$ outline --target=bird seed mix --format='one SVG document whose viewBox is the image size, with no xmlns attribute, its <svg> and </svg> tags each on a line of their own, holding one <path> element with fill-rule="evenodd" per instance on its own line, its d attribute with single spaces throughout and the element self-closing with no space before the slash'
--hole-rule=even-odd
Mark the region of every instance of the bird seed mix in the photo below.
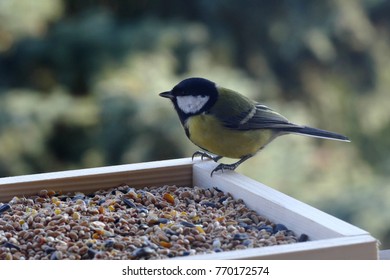
<svg viewBox="0 0 390 280">
<path fill-rule="evenodd" d="M 221 252 L 307 241 L 308 237 L 304 234 L 298 237 L 283 225 L 274 223 L 247 208 L 241 199 L 236 199 L 218 189 L 205 189 L 198 187 L 186 187 L 166 186 L 137 189 L 124 185 L 106 190 L 101 190 L 91 194 L 75 193 L 64 194 L 49 190 L 42 190 L 37 195 L 29 197 L 15 197 L 8 203 L 0 203 L 0 259 L 119 259 L 162 259 L 201 254 L 216 254 Z"/>
</svg>

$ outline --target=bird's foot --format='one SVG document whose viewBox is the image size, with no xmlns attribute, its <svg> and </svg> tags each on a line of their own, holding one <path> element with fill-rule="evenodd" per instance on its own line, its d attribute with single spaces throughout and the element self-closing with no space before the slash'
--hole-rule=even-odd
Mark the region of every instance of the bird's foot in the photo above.
<svg viewBox="0 0 390 280">
<path fill-rule="evenodd" d="M 201 158 L 202 161 L 205 157 L 206 158 L 213 160 L 215 162 L 216 162 L 222 158 L 222 156 L 214 156 L 206 152 L 202 151 L 196 151 L 192 156 L 192 160 L 195 158 L 193 157 L 200 156 Z"/>
<path fill-rule="evenodd" d="M 218 171 L 222 171 L 227 170 L 233 171 L 242 163 L 248 159 L 252 157 L 252 155 L 247 155 L 243 157 L 238 161 L 232 164 L 222 164 L 222 163 L 218 165 L 215 169 L 213 169 L 210 175 L 211 176 L 212 176 L 214 172 Z"/>
<path fill-rule="evenodd" d="M 222 171 L 223 172 L 224 170 L 228 170 L 233 171 L 237 168 L 239 164 L 233 163 L 235 164 L 222 164 L 222 163 L 217 166 L 217 167 L 213 169 L 210 175 L 211 176 L 212 176 L 214 172 L 218 171 Z"/>
</svg>

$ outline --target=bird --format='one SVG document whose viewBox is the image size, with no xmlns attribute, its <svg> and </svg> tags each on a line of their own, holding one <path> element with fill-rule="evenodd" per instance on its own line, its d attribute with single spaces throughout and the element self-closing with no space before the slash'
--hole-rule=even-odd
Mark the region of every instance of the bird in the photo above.
<svg viewBox="0 0 390 280">
<path fill-rule="evenodd" d="M 234 170 L 242 163 L 255 155 L 277 137 L 288 134 L 296 134 L 320 138 L 350 142 L 346 136 L 325 130 L 294 124 L 277 112 L 233 90 L 218 85 L 210 80 L 199 77 L 193 77 L 182 80 L 170 90 L 158 94 L 162 97 L 170 99 L 177 113 L 186 135 L 193 143 L 202 149 L 195 152 L 192 157 L 200 156 L 202 161 L 205 157 L 216 162 L 225 157 L 239 160 L 231 164 L 219 163 L 212 171 L 210 175 L 218 171 Z"/>
</svg>

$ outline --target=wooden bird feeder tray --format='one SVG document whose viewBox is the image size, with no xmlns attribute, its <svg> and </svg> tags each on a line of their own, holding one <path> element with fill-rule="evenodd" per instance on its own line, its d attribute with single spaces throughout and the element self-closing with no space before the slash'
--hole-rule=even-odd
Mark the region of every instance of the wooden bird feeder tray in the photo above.
<svg viewBox="0 0 390 280">
<path fill-rule="evenodd" d="M 4 178 L 0 179 L 0 202 L 7 202 L 15 196 L 26 196 L 35 194 L 43 189 L 48 189 L 65 192 L 73 192 L 77 191 L 88 193 L 122 184 L 127 184 L 132 187 L 139 188 L 147 186 L 175 185 L 180 186 L 197 186 L 205 188 L 217 187 L 222 191 L 231 193 L 234 198 L 243 200 L 248 207 L 272 221 L 284 224 L 298 235 L 304 233 L 308 235 L 310 240 L 306 242 L 258 248 L 254 248 L 209 254 L 181 257 L 181 259 L 378 259 L 378 253 L 377 240 L 367 232 L 275 190 L 249 178 L 234 172 L 216 173 L 210 178 L 210 172 L 217 165 L 210 161 L 191 160 L 190 158 L 179 159 L 132 164 L 58 172 Z"/>
</svg>

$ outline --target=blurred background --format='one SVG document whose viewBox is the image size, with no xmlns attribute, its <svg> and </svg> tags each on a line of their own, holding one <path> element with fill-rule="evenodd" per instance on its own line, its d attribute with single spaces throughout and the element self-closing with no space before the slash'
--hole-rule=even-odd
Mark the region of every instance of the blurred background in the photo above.
<svg viewBox="0 0 390 280">
<path fill-rule="evenodd" d="M 390 0 L 341 0 L 307 1 L 303 0 L 257 1 L 253 0 L 195 1 L 170 1 L 18 0 L 0 0 L 0 177 L 175 158 L 191 156 L 196 149 L 186 138 L 177 116 L 169 102 L 157 94 L 170 89 L 182 79 L 193 76 L 205 77 L 257 100 L 280 112 L 293 122 L 338 132 L 350 136 L 351 143 L 322 140 L 298 136 L 280 137 L 254 158 L 239 167 L 239 172 L 368 231 L 382 242 L 381 248 L 390 248 L 390 97 Z"/>
</svg>

